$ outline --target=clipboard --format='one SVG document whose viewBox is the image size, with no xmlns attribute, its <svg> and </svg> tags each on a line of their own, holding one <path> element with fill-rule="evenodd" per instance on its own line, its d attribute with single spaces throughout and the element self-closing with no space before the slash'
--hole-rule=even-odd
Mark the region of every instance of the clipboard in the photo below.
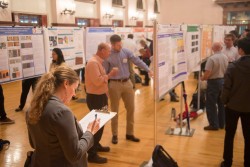
<svg viewBox="0 0 250 167">
<path fill-rule="evenodd" d="M 114 112 L 110 112 L 99 110 L 93 110 L 87 114 L 84 118 L 82 118 L 79 122 L 82 128 L 83 132 L 86 132 L 88 124 L 93 121 L 95 120 L 95 116 L 97 113 L 97 119 L 100 118 L 100 128 L 102 127 L 118 113 Z"/>
</svg>

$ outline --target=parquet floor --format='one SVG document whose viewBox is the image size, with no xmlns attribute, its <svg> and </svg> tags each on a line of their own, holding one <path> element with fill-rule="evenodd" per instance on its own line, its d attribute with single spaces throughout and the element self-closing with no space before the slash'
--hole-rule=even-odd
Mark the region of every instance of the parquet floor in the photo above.
<svg viewBox="0 0 250 167">
<path fill-rule="evenodd" d="M 204 113 L 196 119 L 191 121 L 191 128 L 195 129 L 194 135 L 191 137 L 166 135 L 165 133 L 169 126 L 173 126 L 174 124 L 170 119 L 171 108 L 175 107 L 178 112 L 180 112 L 180 103 L 170 103 L 169 95 L 166 95 L 164 100 L 156 104 L 156 109 L 157 125 L 156 129 L 157 135 L 157 144 L 161 144 L 178 163 L 180 167 L 218 167 L 222 159 L 224 136 L 224 130 L 214 131 L 204 131 L 203 127 L 207 125 L 206 113 Z M 151 86 L 143 87 L 139 84 L 135 85 L 137 89 L 135 97 L 136 110 L 135 115 L 135 135 L 141 139 L 141 143 L 134 143 L 125 140 L 126 112 L 123 103 L 120 104 L 119 117 L 119 142 L 116 146 L 111 143 L 111 132 L 110 121 L 105 127 L 103 136 L 101 141 L 102 145 L 106 145 L 111 147 L 111 151 L 108 153 L 99 153 L 103 156 L 108 158 L 108 163 L 103 165 L 89 164 L 90 167 L 137 167 L 145 161 L 148 161 L 151 157 L 154 146 L 154 106 L 152 82 Z M 10 147 L 1 151 L 0 154 L 0 167 L 19 167 L 23 166 L 25 160 L 27 151 L 31 150 L 27 136 L 27 130 L 24 117 L 26 111 L 18 112 L 13 111 L 19 104 L 19 100 L 21 92 L 21 81 L 11 83 L 3 84 L 3 88 L 5 97 L 5 106 L 7 114 L 10 118 L 15 120 L 15 124 L 9 125 L 0 125 L 0 138 L 7 139 L 11 142 Z M 235 138 L 234 161 L 233 167 L 243 167 L 243 150 L 244 145 L 240 123 Z M 72 101 L 69 106 L 73 111 L 79 121 L 88 111 L 86 103 L 79 103 L 76 101 Z M 196 87 L 196 81 L 191 76 L 188 81 L 185 82 L 188 95 L 188 100 L 189 102 Z M 78 97 L 85 98 L 85 93 L 82 84 L 82 91 L 77 92 Z M 33 94 L 29 94 L 28 100 L 25 109 L 28 109 L 30 98 Z M 180 94 L 180 88 L 177 86 L 177 94 Z"/>
</svg>

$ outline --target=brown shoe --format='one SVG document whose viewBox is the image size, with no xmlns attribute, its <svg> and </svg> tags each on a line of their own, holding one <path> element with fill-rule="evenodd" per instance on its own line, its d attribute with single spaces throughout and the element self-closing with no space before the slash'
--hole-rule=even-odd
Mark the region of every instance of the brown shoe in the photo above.
<svg viewBox="0 0 250 167">
<path fill-rule="evenodd" d="M 107 158 L 101 157 L 100 156 L 96 154 L 97 155 L 92 156 L 88 156 L 88 162 L 93 163 L 101 164 L 106 163 L 107 163 Z"/>
<path fill-rule="evenodd" d="M 113 135 L 112 139 L 112 143 L 115 144 L 119 143 L 118 142 L 118 137 L 115 135 Z"/>
<path fill-rule="evenodd" d="M 204 130 L 208 130 L 217 131 L 219 129 L 217 128 L 209 125 L 205 127 L 204 126 Z"/>
<path fill-rule="evenodd" d="M 106 146 L 102 146 L 100 143 L 97 147 L 97 151 L 100 152 L 109 152 L 110 151 L 110 147 Z"/>
<path fill-rule="evenodd" d="M 10 119 L 10 118 L 7 117 L 3 119 L 0 119 L 0 124 L 14 124 L 15 122 L 15 121 Z"/>
<path fill-rule="evenodd" d="M 134 142 L 140 142 L 140 139 L 135 137 L 134 135 L 126 135 L 126 139 Z"/>
</svg>

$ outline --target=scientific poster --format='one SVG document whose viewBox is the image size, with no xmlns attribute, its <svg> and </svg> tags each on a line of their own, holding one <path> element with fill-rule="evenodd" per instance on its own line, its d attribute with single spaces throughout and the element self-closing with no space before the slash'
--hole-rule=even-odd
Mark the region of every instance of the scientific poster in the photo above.
<svg viewBox="0 0 250 167">
<path fill-rule="evenodd" d="M 87 61 L 96 53 L 98 45 L 102 42 L 110 43 L 110 38 L 114 33 L 114 28 L 110 27 L 87 27 L 86 32 L 86 40 L 85 44 L 86 50 L 86 61 Z"/>
<path fill-rule="evenodd" d="M 157 81 L 156 83 L 157 93 L 158 100 L 173 88 L 179 83 L 187 79 L 187 65 L 186 58 L 184 52 L 184 38 L 183 34 L 184 33 L 179 30 L 179 26 L 161 25 L 158 26 L 157 39 L 157 51 L 156 58 L 153 59 L 157 61 L 158 67 L 156 71 L 157 71 L 156 77 Z"/>
<path fill-rule="evenodd" d="M 66 64 L 73 69 L 79 69 L 85 66 L 84 42 L 84 29 L 82 28 L 70 27 L 54 27 L 50 28 L 44 28 L 45 41 L 46 55 L 46 67 L 47 71 L 49 71 L 49 67 L 51 63 L 52 59 L 52 50 L 55 48 L 59 48 L 62 50 Z"/>
<path fill-rule="evenodd" d="M 25 27 L 0 27 L 0 83 L 5 82 L 28 78 L 30 78 L 41 75 L 45 72 L 45 62 L 44 51 L 43 36 L 41 28 Z"/>
<path fill-rule="evenodd" d="M 202 32 L 201 39 L 201 59 L 204 60 L 208 57 L 211 56 L 212 52 L 212 39 L 213 27 L 210 25 L 202 25 L 202 29 L 201 34 Z"/>
<path fill-rule="evenodd" d="M 182 25 L 183 32 L 184 31 L 186 31 L 185 41 L 185 45 L 187 60 L 187 68 L 189 73 L 196 71 L 197 67 L 199 66 L 201 62 L 200 53 L 200 48 L 201 44 L 200 37 L 200 27 L 197 25 Z"/>
</svg>

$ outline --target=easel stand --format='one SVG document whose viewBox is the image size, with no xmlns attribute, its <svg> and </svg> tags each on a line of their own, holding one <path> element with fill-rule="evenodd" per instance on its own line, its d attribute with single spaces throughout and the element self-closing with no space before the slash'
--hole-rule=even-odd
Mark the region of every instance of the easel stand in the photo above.
<svg viewBox="0 0 250 167">
<path fill-rule="evenodd" d="M 182 82 L 181 93 L 183 96 L 180 101 L 181 105 L 180 106 L 180 115 L 179 126 L 180 126 L 179 128 L 175 128 L 171 127 L 167 129 L 166 134 L 169 135 L 174 135 L 183 136 L 192 137 L 194 133 L 195 129 L 191 129 L 190 126 L 190 120 L 188 107 L 187 102 L 187 96 L 185 88 L 185 86 L 184 82 Z M 183 99 L 184 99 L 185 106 L 185 110 L 187 114 L 187 122 L 186 127 L 183 127 Z M 178 123 L 179 122 L 175 123 L 178 124 Z"/>
</svg>

